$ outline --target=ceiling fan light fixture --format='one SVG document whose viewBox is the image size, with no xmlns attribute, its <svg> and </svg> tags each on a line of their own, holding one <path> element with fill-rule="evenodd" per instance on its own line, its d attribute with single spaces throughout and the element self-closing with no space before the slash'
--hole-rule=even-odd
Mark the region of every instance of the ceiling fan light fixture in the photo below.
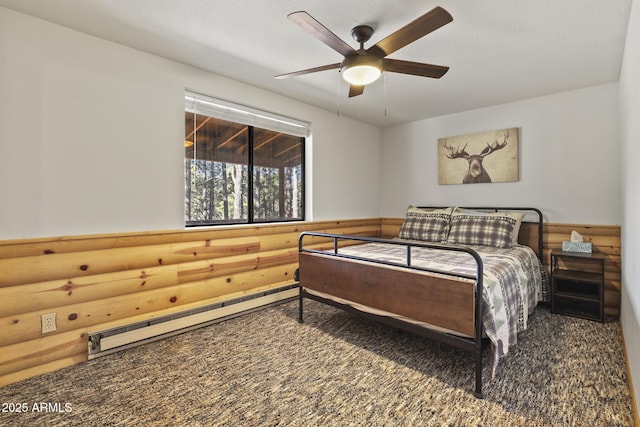
<svg viewBox="0 0 640 427">
<path fill-rule="evenodd" d="M 343 56 L 344 61 L 275 76 L 280 79 L 329 70 L 340 69 L 344 79 L 350 84 L 349 91 L 349 97 L 361 95 L 364 91 L 365 86 L 377 80 L 381 75 L 383 71 L 411 75 L 434 78 L 440 78 L 448 71 L 449 67 L 431 64 L 385 58 L 390 54 L 400 49 L 445 25 L 454 20 L 451 14 L 441 7 L 437 6 L 365 50 L 364 44 L 369 41 L 374 32 L 373 26 L 365 25 L 358 25 L 352 29 L 351 36 L 359 43 L 360 47 L 357 51 L 305 11 L 297 11 L 287 15 L 288 19 L 295 23 L 329 47 Z"/>
<path fill-rule="evenodd" d="M 374 57 L 362 55 L 358 55 L 359 56 L 346 57 L 342 64 L 341 71 L 344 80 L 353 85 L 362 86 L 375 82 L 382 75 L 382 67 L 380 59 Z"/>
</svg>

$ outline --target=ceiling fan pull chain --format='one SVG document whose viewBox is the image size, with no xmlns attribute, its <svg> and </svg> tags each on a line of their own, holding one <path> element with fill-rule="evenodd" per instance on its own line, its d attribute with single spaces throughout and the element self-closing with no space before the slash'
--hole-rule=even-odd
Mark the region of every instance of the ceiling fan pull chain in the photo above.
<svg viewBox="0 0 640 427">
<path fill-rule="evenodd" d="M 342 84 L 342 79 L 339 77 L 338 76 L 337 83 L 338 86 L 337 91 L 337 97 L 336 95 L 337 101 L 337 117 L 340 117 L 341 99 L 340 92 L 341 94 Z"/>
<path fill-rule="evenodd" d="M 386 73 L 384 73 L 383 80 L 383 88 L 384 108 L 384 116 L 387 117 L 387 77 Z"/>
</svg>

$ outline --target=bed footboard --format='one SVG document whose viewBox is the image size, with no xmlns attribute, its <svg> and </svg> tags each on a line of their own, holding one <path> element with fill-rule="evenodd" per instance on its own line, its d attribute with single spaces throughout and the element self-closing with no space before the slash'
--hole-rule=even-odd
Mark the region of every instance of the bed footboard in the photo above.
<svg viewBox="0 0 640 427">
<path fill-rule="evenodd" d="M 369 317 L 374 319 L 475 353 L 476 363 L 476 381 L 474 395 L 482 399 L 482 262 L 480 256 L 471 249 L 412 243 L 391 240 L 319 233 L 302 233 L 299 242 L 300 321 L 303 322 L 303 298 L 309 298 Z M 459 275 L 414 267 L 411 263 L 411 248 L 416 246 L 468 252 L 476 260 L 477 270 L 475 276 Z M 351 245 L 368 242 L 375 242 L 406 246 L 406 262 L 401 264 L 365 259 L 339 254 L 339 245 Z M 395 317 L 381 316 L 353 309 L 352 304 L 345 304 L 313 294 L 314 291 L 340 299 L 403 317 L 407 319 L 437 327 L 436 330 L 421 326 L 416 323 L 399 320 Z M 307 246 L 302 242 L 306 238 Z"/>
<path fill-rule="evenodd" d="M 407 271 L 402 269 L 314 253 L 302 252 L 300 256 L 300 281 L 306 289 L 318 291 L 374 308 L 447 329 L 465 336 L 473 336 L 475 332 L 475 281 L 453 278 L 420 271 Z"/>
</svg>

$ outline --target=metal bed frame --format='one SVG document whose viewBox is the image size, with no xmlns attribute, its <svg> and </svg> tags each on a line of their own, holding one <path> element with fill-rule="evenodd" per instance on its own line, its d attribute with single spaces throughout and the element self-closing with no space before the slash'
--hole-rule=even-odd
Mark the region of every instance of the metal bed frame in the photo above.
<svg viewBox="0 0 640 427">
<path fill-rule="evenodd" d="M 482 372 L 483 328 L 482 321 L 483 263 L 478 253 L 473 249 L 462 246 L 448 246 L 436 244 L 410 242 L 378 238 L 314 232 L 302 232 L 299 238 L 299 252 L 302 267 L 303 258 L 307 255 L 319 254 L 342 259 L 365 262 L 374 265 L 397 267 L 415 271 L 442 274 L 457 279 L 470 279 L 474 281 L 473 337 L 465 337 L 430 329 L 416 324 L 385 316 L 378 315 L 359 310 L 350 306 L 307 292 L 304 287 L 304 276 L 300 282 L 299 305 L 299 322 L 304 323 L 303 303 L 304 297 L 339 308 L 348 312 L 354 313 L 369 319 L 447 344 L 474 353 L 475 357 L 475 384 L 474 395 L 478 398 L 483 398 L 482 387 Z M 476 265 L 476 275 L 468 275 L 430 269 L 412 265 L 411 258 L 412 248 L 430 248 L 461 252 L 465 252 L 474 258 Z M 368 259 L 368 258 L 338 253 L 339 244 L 346 241 L 357 242 L 374 242 L 405 246 L 406 250 L 405 262 L 401 263 Z M 541 211 L 535 208 L 521 207 L 462 207 L 466 209 L 495 212 L 508 211 L 517 211 L 533 213 L 537 216 L 538 231 L 537 246 L 537 257 L 542 260 L 543 244 L 543 216 Z M 333 245 L 330 253 L 326 248 L 316 249 L 305 247 L 304 240 L 310 237 L 328 239 Z M 420 206 L 426 209 L 439 209 L 447 207 L 435 206 Z"/>
</svg>

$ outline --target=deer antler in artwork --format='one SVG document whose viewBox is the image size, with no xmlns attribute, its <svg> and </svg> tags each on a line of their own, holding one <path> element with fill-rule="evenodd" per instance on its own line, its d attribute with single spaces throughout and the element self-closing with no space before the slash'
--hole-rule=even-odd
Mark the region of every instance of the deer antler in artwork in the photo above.
<svg viewBox="0 0 640 427">
<path fill-rule="evenodd" d="M 443 145 L 448 151 L 449 152 L 445 155 L 450 159 L 452 159 L 461 158 L 467 159 L 471 156 L 466 152 L 466 145 L 461 149 L 458 147 L 454 149 L 451 145 L 447 144 L 446 140 L 445 140 Z"/>
<path fill-rule="evenodd" d="M 492 153 L 505 147 L 507 144 L 508 139 L 509 135 L 509 131 L 506 131 L 506 134 L 504 135 L 503 142 L 499 142 L 497 138 L 493 144 L 487 143 L 487 147 L 484 148 L 480 154 L 480 155 L 484 157 Z"/>
</svg>

